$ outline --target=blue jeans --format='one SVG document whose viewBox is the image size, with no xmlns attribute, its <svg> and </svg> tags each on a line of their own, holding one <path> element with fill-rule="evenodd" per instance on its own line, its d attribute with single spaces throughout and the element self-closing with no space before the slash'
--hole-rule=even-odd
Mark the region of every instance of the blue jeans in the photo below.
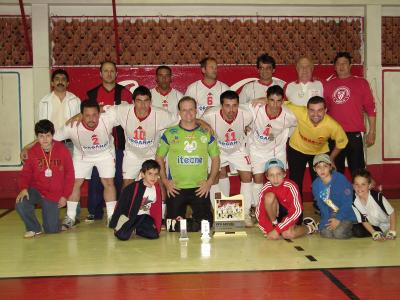
<svg viewBox="0 0 400 300">
<path fill-rule="evenodd" d="M 94 215 L 95 219 L 102 219 L 103 215 L 103 209 L 104 205 L 103 192 L 104 191 L 98 171 L 96 167 L 94 167 L 92 173 L 91 179 L 88 186 L 88 210 L 89 214 Z M 116 149 L 116 171 L 114 179 L 114 183 L 116 188 L 117 194 L 117 198 L 118 200 L 122 185 L 123 181 L 122 174 L 123 150 Z"/>
<path fill-rule="evenodd" d="M 38 221 L 35 214 L 35 205 L 40 205 L 42 209 L 43 228 L 45 233 L 56 233 L 60 231 L 61 225 L 60 227 L 59 212 L 58 203 L 54 202 L 42 197 L 38 191 L 33 188 L 29 188 L 28 191 L 29 196 L 29 200 L 25 198 L 20 202 L 16 203 L 16 210 L 20 216 L 24 223 L 27 231 L 42 232 L 42 227 Z"/>
</svg>

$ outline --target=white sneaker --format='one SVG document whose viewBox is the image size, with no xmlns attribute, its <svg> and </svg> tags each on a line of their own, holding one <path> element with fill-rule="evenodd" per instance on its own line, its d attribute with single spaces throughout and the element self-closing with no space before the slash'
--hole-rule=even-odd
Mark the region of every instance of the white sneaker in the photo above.
<svg viewBox="0 0 400 300">
<path fill-rule="evenodd" d="M 69 215 L 66 215 L 62 223 L 61 230 L 64 231 L 71 229 L 75 224 L 75 220 L 72 219 L 67 216 Z"/>
<path fill-rule="evenodd" d="M 303 219 L 303 223 L 308 229 L 308 233 L 306 234 L 311 234 L 317 231 L 318 231 L 318 225 L 314 219 L 310 217 L 307 217 Z"/>
<path fill-rule="evenodd" d="M 41 232 L 28 231 L 24 234 L 24 238 L 32 238 L 40 236 L 43 233 Z"/>
<path fill-rule="evenodd" d="M 254 226 L 254 223 L 251 217 L 249 216 L 245 216 L 244 223 L 245 223 L 245 227 L 250 228 Z"/>
</svg>

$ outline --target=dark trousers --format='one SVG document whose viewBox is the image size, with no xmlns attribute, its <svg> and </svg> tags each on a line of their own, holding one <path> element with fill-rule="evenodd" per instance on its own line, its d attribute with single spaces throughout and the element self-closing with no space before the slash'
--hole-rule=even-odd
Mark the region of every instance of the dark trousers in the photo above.
<svg viewBox="0 0 400 300">
<path fill-rule="evenodd" d="M 362 238 L 365 237 L 370 237 L 372 236 L 370 232 L 364 227 L 362 223 L 356 223 L 358 224 L 353 224 L 352 230 L 353 234 L 353 236 Z M 371 225 L 374 229 L 375 231 L 379 231 L 382 232 L 381 228 L 380 227 Z"/>
<path fill-rule="evenodd" d="M 308 162 L 310 174 L 312 182 L 314 181 L 317 175 L 313 168 L 313 161 L 314 155 L 304 154 L 296 150 L 289 146 L 287 148 L 287 152 L 289 171 L 289 179 L 293 180 L 298 186 L 300 192 L 303 196 L 303 182 L 305 170 Z"/>
<path fill-rule="evenodd" d="M 155 239 L 159 238 L 159 234 L 156 228 L 154 221 L 151 216 L 147 215 L 148 214 L 145 214 L 141 215 L 137 215 L 135 219 L 134 226 L 136 230 L 136 235 L 137 235 L 150 239 Z"/>
<path fill-rule="evenodd" d="M 365 162 L 364 155 L 362 134 L 359 132 L 346 132 L 348 140 L 348 144 L 346 146 L 339 154 L 335 159 L 335 163 L 337 171 L 344 173 L 345 169 L 345 161 L 347 157 L 348 166 L 352 175 L 356 170 L 365 168 Z M 335 145 L 333 141 L 330 144 L 331 151 Z"/>
<path fill-rule="evenodd" d="M 89 214 L 94 215 L 95 219 L 102 219 L 103 215 L 103 210 L 104 204 L 103 193 L 104 189 L 100 179 L 98 171 L 96 167 L 94 167 L 92 173 L 91 180 L 89 181 L 88 192 L 88 208 Z M 117 199 L 119 199 L 119 195 L 122 188 L 123 181 L 122 172 L 123 150 L 116 149 L 116 173 L 114 179 L 114 183 L 116 188 L 117 194 Z"/>
<path fill-rule="evenodd" d="M 171 197 L 167 198 L 166 202 L 167 208 L 167 219 L 175 219 L 180 216 L 180 217 L 185 218 L 187 205 L 191 206 L 193 214 L 192 213 L 193 220 L 199 223 L 203 220 L 208 220 L 212 225 L 213 217 L 211 211 L 211 204 L 209 195 L 205 197 L 201 197 L 197 196 L 195 192 L 198 188 L 191 188 L 187 189 L 183 189 L 179 190 L 179 194 L 175 197 Z"/>
<path fill-rule="evenodd" d="M 59 212 L 58 203 L 42 197 L 40 193 L 36 189 L 28 188 L 29 200 L 25 198 L 20 202 L 16 203 L 16 210 L 20 216 L 24 223 L 27 231 L 32 231 L 37 233 L 42 231 L 42 227 L 38 221 L 35 214 L 35 205 L 40 205 L 42 209 L 43 228 L 45 233 L 55 233 L 59 232 L 61 228 L 59 218 Z"/>
</svg>

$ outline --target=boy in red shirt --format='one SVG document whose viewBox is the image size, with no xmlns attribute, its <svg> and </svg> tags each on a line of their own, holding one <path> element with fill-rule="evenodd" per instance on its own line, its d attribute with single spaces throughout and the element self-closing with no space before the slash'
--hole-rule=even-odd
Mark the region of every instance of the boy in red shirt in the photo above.
<svg viewBox="0 0 400 300">
<path fill-rule="evenodd" d="M 55 233 L 60 231 L 59 208 L 65 206 L 68 197 L 71 194 L 74 182 L 74 170 L 71 156 L 69 151 L 62 142 L 53 141 L 54 129 L 54 125 L 48 120 L 41 120 L 35 124 L 35 134 L 38 141 L 28 152 L 28 158 L 25 162 L 21 172 L 19 185 L 20 191 L 16 199 L 16 209 L 25 224 L 26 229 L 25 238 L 32 238 L 42 233 L 42 228 L 35 215 L 35 205 L 40 205 L 42 209 L 43 227 L 45 233 Z"/>
<path fill-rule="evenodd" d="M 300 194 L 297 185 L 292 181 L 286 178 L 286 173 L 284 163 L 276 158 L 272 158 L 266 162 L 265 169 L 265 173 L 268 181 L 263 187 L 259 196 L 259 202 L 256 211 L 256 215 L 259 222 L 259 228 L 263 231 L 266 238 L 270 240 L 279 240 L 281 236 L 285 239 L 293 239 L 306 234 L 310 234 L 316 231 L 317 227 L 315 221 L 311 218 L 304 218 L 304 225 L 297 225 L 301 223 L 303 208 Z"/>
</svg>

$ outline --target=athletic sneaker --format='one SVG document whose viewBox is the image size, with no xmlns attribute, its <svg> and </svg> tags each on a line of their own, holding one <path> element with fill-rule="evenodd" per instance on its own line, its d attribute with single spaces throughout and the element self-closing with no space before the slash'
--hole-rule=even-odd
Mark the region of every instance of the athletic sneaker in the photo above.
<svg viewBox="0 0 400 300">
<path fill-rule="evenodd" d="M 69 215 L 66 215 L 62 223 L 61 230 L 64 231 L 65 231 L 72 228 L 73 226 L 74 228 L 75 223 L 76 222 L 72 219 L 67 216 Z"/>
<path fill-rule="evenodd" d="M 318 231 L 318 226 L 316 222 L 313 218 L 309 217 L 307 217 L 303 219 L 303 224 L 309 229 L 308 234 L 311 234 L 317 231 Z"/>
<path fill-rule="evenodd" d="M 33 238 L 41 235 L 43 233 L 41 232 L 28 231 L 24 234 L 24 238 Z"/>
<path fill-rule="evenodd" d="M 95 221 L 95 216 L 92 214 L 88 214 L 85 220 L 86 223 L 91 223 Z"/>
<path fill-rule="evenodd" d="M 244 223 L 245 223 L 245 227 L 250 228 L 254 226 L 254 223 L 251 216 L 245 216 Z"/>
</svg>

